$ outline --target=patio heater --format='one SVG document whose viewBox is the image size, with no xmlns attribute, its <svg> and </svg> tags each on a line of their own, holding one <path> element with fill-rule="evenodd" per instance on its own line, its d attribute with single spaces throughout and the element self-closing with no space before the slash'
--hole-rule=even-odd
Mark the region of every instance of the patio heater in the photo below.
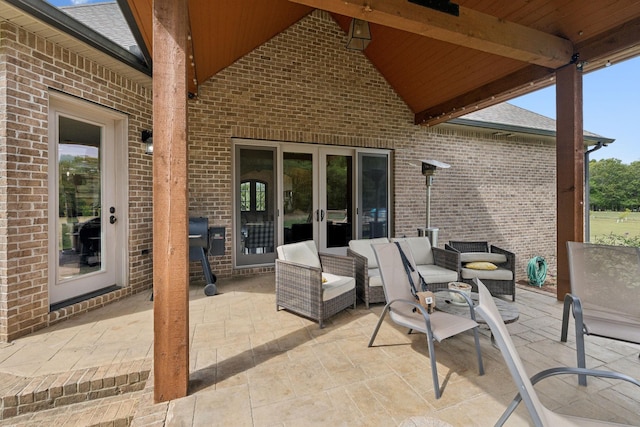
<svg viewBox="0 0 640 427">
<path fill-rule="evenodd" d="M 436 170 L 439 168 L 445 169 L 450 167 L 450 165 L 445 163 L 434 160 L 422 160 L 422 173 L 426 178 L 426 227 L 418 227 L 418 236 L 427 236 L 429 239 L 432 247 L 437 247 L 438 239 L 438 228 L 431 227 L 430 209 L 431 197 L 431 187 Z"/>
</svg>

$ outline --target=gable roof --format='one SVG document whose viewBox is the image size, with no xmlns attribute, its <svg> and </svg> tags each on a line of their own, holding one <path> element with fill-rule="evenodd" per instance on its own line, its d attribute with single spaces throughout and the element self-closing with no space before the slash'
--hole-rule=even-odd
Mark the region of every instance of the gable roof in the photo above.
<svg viewBox="0 0 640 427">
<path fill-rule="evenodd" d="M 134 45 L 134 52 L 139 51 L 138 45 L 128 24 L 118 4 L 113 0 L 108 2 L 81 4 L 77 5 L 60 7 L 59 9 L 94 31 L 105 36 L 126 49 L 131 50 Z"/>
<path fill-rule="evenodd" d="M 95 61 L 145 87 L 151 87 L 151 70 L 149 64 L 144 61 L 144 57 L 139 52 L 135 53 L 94 30 L 63 11 L 43 0 L 0 0 L 0 20 L 11 22 L 29 32 L 52 41 L 60 46 L 82 55 L 86 58 Z"/>
</svg>

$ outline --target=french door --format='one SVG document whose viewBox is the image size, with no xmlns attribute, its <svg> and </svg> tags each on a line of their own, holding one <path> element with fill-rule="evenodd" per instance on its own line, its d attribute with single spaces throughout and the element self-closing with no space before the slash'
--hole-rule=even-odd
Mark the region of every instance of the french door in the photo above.
<svg viewBox="0 0 640 427">
<path fill-rule="evenodd" d="M 112 286 L 124 284 L 124 265 L 126 258 L 126 241 L 124 232 L 126 221 L 126 191 L 126 170 L 117 170 L 117 164 L 128 164 L 117 160 L 116 147 L 124 142 L 125 117 L 114 112 L 52 94 L 50 107 L 49 156 L 49 298 L 52 305 L 64 301 L 82 297 Z"/>
<path fill-rule="evenodd" d="M 275 249 L 278 245 L 311 240 L 315 241 L 320 251 L 344 254 L 351 239 L 388 236 L 389 196 L 389 152 L 380 150 L 361 151 L 351 148 L 273 142 L 272 148 L 264 145 L 236 145 L 235 179 L 236 243 L 236 266 L 258 265 L 273 262 L 276 256 Z"/>
<path fill-rule="evenodd" d="M 283 147 L 283 211 L 282 232 L 284 244 L 309 240 L 316 240 L 319 250 L 331 252 L 343 251 L 353 237 L 354 229 L 354 199 L 353 195 L 354 181 L 354 153 L 353 149 L 327 148 L 312 148 L 299 145 L 291 147 Z"/>
</svg>

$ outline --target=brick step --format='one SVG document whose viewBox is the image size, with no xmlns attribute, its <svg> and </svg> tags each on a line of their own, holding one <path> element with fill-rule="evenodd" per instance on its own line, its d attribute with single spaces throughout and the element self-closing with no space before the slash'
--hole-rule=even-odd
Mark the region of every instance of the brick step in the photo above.
<svg viewBox="0 0 640 427">
<path fill-rule="evenodd" d="M 141 360 L 78 370 L 29 378 L 19 377 L 9 374 L 0 374 L 0 420 L 6 420 L 17 416 L 85 402 L 139 391 L 144 389 L 151 370 L 151 360 Z"/>
<path fill-rule="evenodd" d="M 115 427 L 126 427 L 130 426 L 138 407 L 148 394 L 144 391 L 136 391 L 124 394 L 62 406 L 51 409 L 19 415 L 6 420 L 0 421 L 0 426 L 30 427 L 51 426 Z"/>
</svg>

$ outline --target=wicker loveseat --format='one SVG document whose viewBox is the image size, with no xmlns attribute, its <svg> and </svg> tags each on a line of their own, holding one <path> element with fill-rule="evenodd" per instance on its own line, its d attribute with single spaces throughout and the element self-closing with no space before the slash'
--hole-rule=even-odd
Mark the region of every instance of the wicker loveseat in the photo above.
<svg viewBox="0 0 640 427">
<path fill-rule="evenodd" d="M 478 277 L 489 290 L 492 295 L 511 295 L 514 302 L 515 300 L 515 254 L 507 250 L 491 245 L 485 241 L 450 241 L 444 248 L 460 252 L 461 270 L 461 280 L 472 285 L 474 293 L 478 289 L 472 280 Z M 466 267 L 470 262 L 486 262 L 491 263 L 498 267 L 494 270 L 474 269 Z"/>
<path fill-rule="evenodd" d="M 419 272 L 432 291 L 446 289 L 449 282 L 458 280 L 460 269 L 460 257 L 457 252 L 436 248 L 432 248 L 427 237 L 411 237 L 407 238 L 394 238 L 390 241 L 406 241 L 409 246 Z M 356 284 L 357 294 L 365 303 L 367 309 L 370 303 L 386 302 L 382 281 L 372 246 L 378 244 L 387 243 L 391 240 L 385 238 L 377 238 L 373 239 L 350 240 L 347 255 L 353 257 L 356 263 Z"/>
</svg>

